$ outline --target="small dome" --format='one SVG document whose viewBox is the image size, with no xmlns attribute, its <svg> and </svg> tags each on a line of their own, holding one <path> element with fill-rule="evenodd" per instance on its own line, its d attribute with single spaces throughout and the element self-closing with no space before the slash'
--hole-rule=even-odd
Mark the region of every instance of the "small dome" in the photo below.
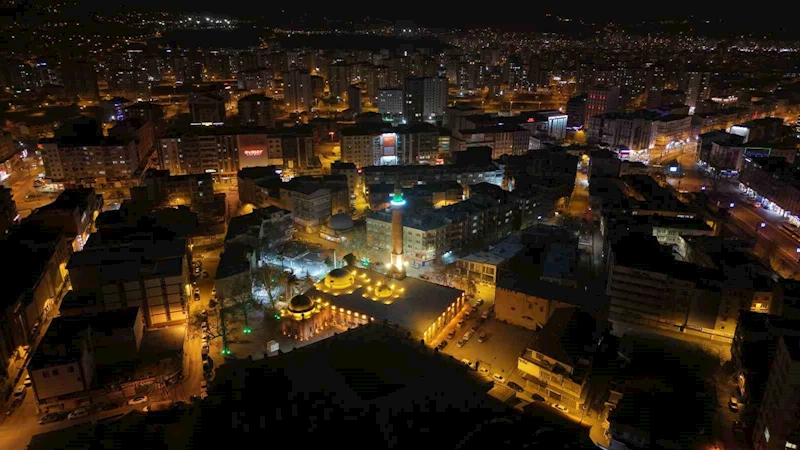
<svg viewBox="0 0 800 450">
<path fill-rule="evenodd" d="M 383 284 L 383 285 L 378 286 L 375 290 L 375 294 L 377 298 L 385 298 L 390 297 L 393 293 L 393 292 L 392 288 L 388 285 Z"/>
<path fill-rule="evenodd" d="M 302 313 L 307 312 L 313 309 L 314 307 L 313 301 L 308 297 L 302 294 L 294 297 L 290 300 L 288 307 L 289 311 L 293 313 Z"/>
<path fill-rule="evenodd" d="M 328 273 L 325 278 L 324 283 L 327 287 L 335 289 L 341 289 L 349 287 L 353 285 L 355 280 L 355 276 L 351 272 L 344 268 L 337 268 Z"/>
<path fill-rule="evenodd" d="M 338 231 L 342 231 L 347 230 L 353 227 L 354 223 L 351 217 L 344 213 L 340 213 L 334 215 L 330 217 L 329 221 L 329 225 L 333 230 Z"/>
</svg>

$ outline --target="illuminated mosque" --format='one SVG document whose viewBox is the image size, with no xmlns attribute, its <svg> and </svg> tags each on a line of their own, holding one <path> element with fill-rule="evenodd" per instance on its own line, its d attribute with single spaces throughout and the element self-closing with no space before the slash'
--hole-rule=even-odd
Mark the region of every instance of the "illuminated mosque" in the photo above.
<svg viewBox="0 0 800 450">
<path fill-rule="evenodd" d="M 397 189 L 391 203 L 393 211 L 392 226 L 392 251 L 391 262 L 385 275 L 373 270 L 350 266 L 334 269 L 305 293 L 293 298 L 286 309 L 281 312 L 284 334 L 302 341 L 310 338 L 331 325 L 346 328 L 352 328 L 374 321 L 385 321 L 405 328 L 416 338 L 430 341 L 454 318 L 465 302 L 465 294 L 461 290 L 414 278 L 406 277 L 403 254 L 402 208 L 406 203 Z"/>
</svg>

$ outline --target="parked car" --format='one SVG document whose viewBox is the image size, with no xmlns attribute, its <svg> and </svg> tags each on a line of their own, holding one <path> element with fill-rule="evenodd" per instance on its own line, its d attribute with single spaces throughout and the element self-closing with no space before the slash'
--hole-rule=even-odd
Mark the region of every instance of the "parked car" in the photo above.
<svg viewBox="0 0 800 450">
<path fill-rule="evenodd" d="M 200 301 L 201 297 L 199 293 L 195 293 L 194 296 L 194 301 Z"/>
<path fill-rule="evenodd" d="M 484 311 L 481 315 L 481 319 L 484 320 L 488 319 L 490 314 L 490 311 L 488 310 L 486 311 Z"/>
<path fill-rule="evenodd" d="M 507 383 L 508 387 L 509 387 L 517 392 L 521 393 L 524 392 L 524 389 L 518 384 L 514 382 L 509 382 Z"/>
<path fill-rule="evenodd" d="M 24 386 L 27 387 L 31 386 L 32 382 L 30 375 L 26 375 L 25 379 L 24 380 Z"/>
<path fill-rule="evenodd" d="M 477 329 L 477 325 L 475 325 L 471 327 L 470 330 L 471 333 L 475 333 Z"/>
<path fill-rule="evenodd" d="M 541 402 L 545 402 L 545 398 L 540 395 L 536 394 L 533 394 L 532 396 L 533 400 Z"/>
<path fill-rule="evenodd" d="M 444 349 L 447 346 L 448 342 L 447 340 L 442 340 L 438 346 L 436 347 L 440 350 Z"/>
<path fill-rule="evenodd" d="M 200 295 L 200 291 L 199 287 L 195 287 L 194 290 L 194 294 L 195 296 L 199 296 Z"/>
<path fill-rule="evenodd" d="M 481 343 L 485 342 L 486 338 L 486 334 L 484 333 L 480 333 L 477 339 L 479 343 Z"/>
<path fill-rule="evenodd" d="M 447 335 L 447 339 L 453 339 L 455 335 L 455 330 L 451 330 Z"/>
<path fill-rule="evenodd" d="M 460 348 L 464 346 L 465 345 L 467 341 L 463 339 L 462 339 L 457 342 L 457 346 Z"/>
<path fill-rule="evenodd" d="M 208 355 L 209 351 L 209 346 L 207 342 L 204 342 L 201 347 L 201 354 L 206 355 Z"/>
<path fill-rule="evenodd" d="M 68 414 L 67 419 L 70 420 L 76 419 L 88 416 L 89 412 L 88 408 L 82 407 L 84 408 L 79 408 L 75 410 L 74 410 Z"/>
<path fill-rule="evenodd" d="M 13 394 L 15 398 L 24 398 L 24 397 L 26 393 L 26 387 L 24 384 L 19 386 L 14 390 Z"/>
<path fill-rule="evenodd" d="M 738 412 L 739 411 L 739 407 L 738 400 L 734 397 L 730 397 L 730 399 L 728 405 L 730 410 L 734 412 Z"/>
<path fill-rule="evenodd" d="M 39 423 L 41 425 L 58 422 L 59 421 L 63 419 L 63 415 L 56 413 L 48 413 L 50 414 L 46 414 L 40 418 Z"/>
<path fill-rule="evenodd" d="M 128 400 L 127 404 L 129 405 L 127 406 L 133 406 L 145 403 L 147 403 L 149 397 L 145 396 L 138 396 Z"/>
<path fill-rule="evenodd" d="M 558 403 L 553 403 L 550 405 L 554 408 L 566 413 L 568 412 L 568 408 Z"/>
<path fill-rule="evenodd" d="M 464 323 L 465 323 L 464 320 L 461 320 L 457 322 L 457 327 L 459 328 L 463 327 Z"/>
<path fill-rule="evenodd" d="M 476 303 L 476 306 L 481 306 L 484 302 L 484 300 L 482 299 L 478 299 Z"/>
<path fill-rule="evenodd" d="M 506 380 L 504 376 L 498 373 L 494 373 L 492 376 L 492 378 L 496 381 L 500 383 L 505 383 Z"/>
<path fill-rule="evenodd" d="M 207 271 L 203 271 L 202 274 L 202 278 L 208 278 L 209 275 Z"/>
</svg>

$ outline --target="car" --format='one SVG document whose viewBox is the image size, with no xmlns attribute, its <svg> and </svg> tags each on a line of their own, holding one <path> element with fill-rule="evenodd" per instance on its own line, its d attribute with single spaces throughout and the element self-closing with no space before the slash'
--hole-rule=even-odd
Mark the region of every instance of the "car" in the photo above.
<svg viewBox="0 0 800 450">
<path fill-rule="evenodd" d="M 30 375 L 26 375 L 26 376 L 23 383 L 25 387 L 27 387 L 31 386 L 32 382 Z"/>
<path fill-rule="evenodd" d="M 447 339 L 453 339 L 455 335 L 455 330 L 451 330 L 447 335 Z"/>
<path fill-rule="evenodd" d="M 195 293 L 194 296 L 194 301 L 200 301 L 201 297 L 199 293 Z"/>
<path fill-rule="evenodd" d="M 208 355 L 210 349 L 208 343 L 203 343 L 201 347 L 201 354 L 206 355 Z"/>
<path fill-rule="evenodd" d="M 208 387 L 208 382 L 206 380 L 202 380 L 204 381 L 201 381 L 201 390 L 206 391 Z"/>
<path fill-rule="evenodd" d="M 207 317 L 208 315 L 208 313 L 206 309 L 203 309 L 201 312 L 201 314 L 202 316 Z"/>
<path fill-rule="evenodd" d="M 730 399 L 728 405 L 729 409 L 734 412 L 738 412 L 739 410 L 739 405 L 738 400 L 734 397 L 730 397 Z"/>
<path fill-rule="evenodd" d="M 25 396 L 26 392 L 26 387 L 24 384 L 19 386 L 14 390 L 13 394 L 15 398 L 22 398 Z"/>
<path fill-rule="evenodd" d="M 500 383 L 505 383 L 506 380 L 504 376 L 498 373 L 494 373 L 492 376 L 492 378 L 496 381 Z"/>
<path fill-rule="evenodd" d="M 475 333 L 477 330 L 477 325 L 475 325 L 471 327 L 470 330 L 471 333 Z"/>
<path fill-rule="evenodd" d="M 476 306 L 481 306 L 484 302 L 484 300 L 482 299 L 478 299 L 476 303 Z"/>
<path fill-rule="evenodd" d="M 462 339 L 457 342 L 457 346 L 460 348 L 464 346 L 467 342 L 466 340 Z"/>
<path fill-rule="evenodd" d="M 200 295 L 200 291 L 199 287 L 195 287 L 194 291 L 194 295 L 198 296 Z"/>
<path fill-rule="evenodd" d="M 488 376 L 490 371 L 488 367 L 481 366 L 483 367 L 480 367 L 479 371 L 483 374 Z"/>
<path fill-rule="evenodd" d="M 568 408 L 558 403 L 552 403 L 550 406 L 563 412 L 566 413 L 568 412 Z"/>
<path fill-rule="evenodd" d="M 479 343 L 481 343 L 485 342 L 486 338 L 486 334 L 484 333 L 480 333 L 477 339 Z"/>
<path fill-rule="evenodd" d="M 484 311 L 481 315 L 481 319 L 484 320 L 488 319 L 490 314 L 490 311 L 488 310 L 486 311 Z"/>
<path fill-rule="evenodd" d="M 447 340 L 442 340 L 438 346 L 436 347 L 440 350 L 444 349 L 447 346 L 448 342 Z"/>
<path fill-rule="evenodd" d="M 471 367 L 471 362 L 470 360 L 466 358 L 462 358 L 461 361 L 463 364 L 469 367 Z"/>
<path fill-rule="evenodd" d="M 81 418 L 85 417 L 89 415 L 89 411 L 88 408 L 82 407 L 84 408 L 79 408 L 75 410 L 74 410 L 67 415 L 67 419 L 70 420 Z"/>
<path fill-rule="evenodd" d="M 546 401 L 545 398 L 540 395 L 536 394 L 533 394 L 532 397 L 533 400 L 541 402 L 545 402 Z"/>
<path fill-rule="evenodd" d="M 40 418 L 39 423 L 41 425 L 58 422 L 59 421 L 63 418 L 60 414 L 56 413 L 50 413 L 46 414 Z"/>
<path fill-rule="evenodd" d="M 465 320 L 461 320 L 457 322 L 457 327 L 459 328 L 463 327 L 465 322 L 463 321 Z"/>
<path fill-rule="evenodd" d="M 206 392 L 201 392 L 200 396 L 199 396 L 201 400 L 206 399 L 208 397 L 208 393 Z"/>
<path fill-rule="evenodd" d="M 520 393 L 524 392 L 524 389 L 518 384 L 512 381 L 507 383 L 508 387 L 509 387 L 515 391 Z"/>
<path fill-rule="evenodd" d="M 204 279 L 209 277 L 209 275 L 207 271 L 203 271 L 202 274 L 202 278 L 204 278 Z"/>
<path fill-rule="evenodd" d="M 128 400 L 127 405 L 129 406 L 133 406 L 145 403 L 147 403 L 149 397 L 145 396 L 138 396 Z"/>
</svg>

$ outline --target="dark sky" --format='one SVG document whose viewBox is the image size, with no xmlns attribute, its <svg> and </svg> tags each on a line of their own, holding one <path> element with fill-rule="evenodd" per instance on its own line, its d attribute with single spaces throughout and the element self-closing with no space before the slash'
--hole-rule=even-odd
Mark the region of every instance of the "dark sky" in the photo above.
<svg viewBox="0 0 800 450">
<path fill-rule="evenodd" d="M 231 3 L 218 0 L 142 0 L 135 1 L 79 0 L 80 8 L 86 11 L 118 11 L 126 9 L 153 9 L 192 12 L 209 12 L 249 18 L 265 17 L 272 23 L 290 23 L 305 14 L 310 20 L 325 17 L 347 21 L 358 21 L 370 17 L 391 21 L 405 19 L 430 27 L 473 27 L 477 25 L 493 25 L 522 30 L 536 30 L 554 22 L 546 13 L 603 24 L 610 21 L 622 25 L 639 24 L 643 21 L 671 19 L 676 20 L 689 19 L 697 29 L 707 28 L 716 34 L 725 33 L 737 34 L 758 33 L 783 30 L 800 32 L 800 28 L 795 25 L 800 14 L 800 5 L 796 6 L 794 2 L 766 3 L 760 7 L 736 7 L 734 3 L 700 2 L 670 2 L 669 12 L 665 12 L 662 4 L 648 0 L 634 2 L 562 2 L 563 6 L 554 2 L 518 1 L 494 3 L 487 1 L 472 2 L 445 0 L 421 2 L 417 1 L 321 2 L 298 1 L 294 2 L 244 1 Z M 48 0 L 28 0 L 45 2 Z"/>
</svg>

